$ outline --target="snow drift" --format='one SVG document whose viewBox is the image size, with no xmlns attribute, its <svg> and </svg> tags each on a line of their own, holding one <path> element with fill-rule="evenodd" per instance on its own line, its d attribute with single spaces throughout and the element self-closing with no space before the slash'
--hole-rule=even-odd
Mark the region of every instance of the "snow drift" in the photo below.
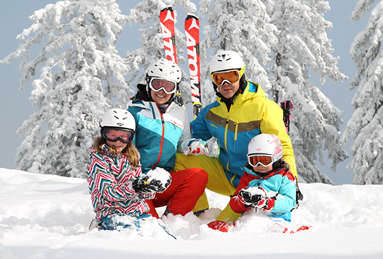
<svg viewBox="0 0 383 259">
<path fill-rule="evenodd" d="M 229 198 L 208 192 L 211 208 L 201 220 L 190 213 L 183 217 L 170 215 L 164 218 L 162 223 L 176 236 L 176 240 L 158 230 L 157 220 L 149 221 L 142 231 L 148 234 L 143 237 L 132 231 L 88 231 L 89 223 L 94 217 L 86 180 L 49 175 L 34 174 L 16 170 L 0 169 L 0 258 L 126 258 L 130 257 L 149 258 L 177 258 L 181 257 L 222 258 L 242 257 L 275 258 L 282 256 L 319 258 L 320 257 L 383 258 L 383 185 L 346 185 L 334 186 L 322 184 L 300 184 L 305 199 L 297 210 L 292 213 L 293 226 L 312 225 L 312 229 L 292 234 L 283 234 L 279 228 L 267 219 L 254 214 L 244 216 L 239 220 L 236 228 L 225 233 L 209 229 L 206 225 L 228 202 Z"/>
</svg>

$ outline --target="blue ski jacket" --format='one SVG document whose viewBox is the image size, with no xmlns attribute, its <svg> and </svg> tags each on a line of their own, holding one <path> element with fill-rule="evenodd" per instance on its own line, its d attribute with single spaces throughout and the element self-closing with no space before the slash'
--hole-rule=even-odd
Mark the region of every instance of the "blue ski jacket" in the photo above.
<svg viewBox="0 0 383 259">
<path fill-rule="evenodd" d="M 264 176 L 257 174 L 245 166 L 240 167 L 243 170 L 244 174 L 234 194 L 231 198 L 230 203 L 231 208 L 237 213 L 242 213 L 253 208 L 246 206 L 238 199 L 238 194 L 241 189 L 248 187 L 252 187 L 259 186 L 263 188 L 271 199 L 268 204 L 271 208 L 267 211 L 263 211 L 263 213 L 272 218 L 281 218 L 291 223 L 291 211 L 296 203 L 296 178 L 291 174 L 292 173 L 284 168 L 278 169 Z"/>
<path fill-rule="evenodd" d="M 128 110 L 134 117 L 136 121 L 136 133 L 133 141 L 137 148 L 141 156 L 140 160 L 142 167 L 142 171 L 145 173 L 154 168 L 160 167 L 170 172 L 174 168 L 176 157 L 176 152 L 183 152 L 187 150 L 188 145 L 191 140 L 191 133 L 188 118 L 186 111 L 175 102 L 170 103 L 165 112 L 161 112 L 158 106 L 155 102 L 134 98 L 128 102 Z"/>
</svg>

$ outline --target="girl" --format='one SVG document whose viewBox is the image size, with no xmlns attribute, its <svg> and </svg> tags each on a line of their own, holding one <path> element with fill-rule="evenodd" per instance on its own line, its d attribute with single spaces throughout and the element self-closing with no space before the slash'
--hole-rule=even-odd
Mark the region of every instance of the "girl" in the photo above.
<svg viewBox="0 0 383 259">
<path fill-rule="evenodd" d="M 291 211 L 294 207 L 296 203 L 296 191 L 295 178 L 290 171 L 290 167 L 282 157 L 283 151 L 280 139 L 277 136 L 268 134 L 260 134 L 253 138 L 249 143 L 247 157 L 248 163 L 241 167 L 244 173 L 236 190 L 229 203 L 233 211 L 237 213 L 243 213 L 249 210 L 255 210 L 268 216 L 273 218 L 274 221 L 291 222 Z M 208 224 L 210 228 L 219 230 L 225 233 L 231 227 L 235 227 L 235 222 L 226 223 L 222 221 L 214 221 Z"/>
<path fill-rule="evenodd" d="M 127 110 L 121 109 L 111 109 L 105 113 L 100 124 L 101 130 L 101 136 L 96 138 L 93 145 L 90 149 L 90 159 L 87 168 L 88 172 L 87 177 L 93 207 L 96 214 L 96 220 L 92 221 L 90 229 L 96 227 L 103 230 L 112 230 L 120 226 L 124 228 L 128 227 L 132 227 L 132 222 L 136 225 L 137 219 L 143 219 L 148 217 L 149 206 L 144 199 L 153 199 L 157 192 L 163 192 L 170 185 L 171 179 L 170 174 L 165 171 L 152 171 L 144 176 L 142 176 L 139 160 L 140 156 L 132 141 L 135 134 L 135 121 L 133 117 Z"/>
</svg>

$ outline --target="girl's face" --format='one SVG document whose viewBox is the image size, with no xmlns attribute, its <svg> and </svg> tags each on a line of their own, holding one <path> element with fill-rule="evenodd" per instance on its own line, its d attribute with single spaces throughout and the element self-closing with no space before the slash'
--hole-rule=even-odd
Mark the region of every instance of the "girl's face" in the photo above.
<svg viewBox="0 0 383 259">
<path fill-rule="evenodd" d="M 126 144 L 122 142 L 119 140 L 118 140 L 115 142 L 113 142 L 106 140 L 106 144 L 110 147 L 116 149 L 120 154 L 127 146 L 127 142 Z"/>
<path fill-rule="evenodd" d="M 273 165 L 271 164 L 265 167 L 265 166 L 259 164 L 259 165 L 255 167 L 253 165 L 252 167 L 253 171 L 257 172 L 264 173 L 271 171 L 273 167 Z"/>
</svg>

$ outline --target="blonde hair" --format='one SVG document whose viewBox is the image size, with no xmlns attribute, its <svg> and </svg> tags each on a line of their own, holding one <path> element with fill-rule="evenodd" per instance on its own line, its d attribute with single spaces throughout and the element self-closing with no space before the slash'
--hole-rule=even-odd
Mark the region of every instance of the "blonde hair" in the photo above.
<svg viewBox="0 0 383 259">
<path fill-rule="evenodd" d="M 127 145 L 121 152 L 121 154 L 126 155 L 129 159 L 133 167 L 135 168 L 140 166 L 140 156 L 139 152 L 131 140 Z M 97 153 L 103 155 L 105 154 L 100 148 L 101 145 L 106 144 L 107 146 L 105 138 L 104 138 L 100 136 L 94 139 L 94 147 Z M 109 146 L 108 146 L 110 148 L 112 155 L 116 155 L 120 153 L 115 149 Z"/>
</svg>

